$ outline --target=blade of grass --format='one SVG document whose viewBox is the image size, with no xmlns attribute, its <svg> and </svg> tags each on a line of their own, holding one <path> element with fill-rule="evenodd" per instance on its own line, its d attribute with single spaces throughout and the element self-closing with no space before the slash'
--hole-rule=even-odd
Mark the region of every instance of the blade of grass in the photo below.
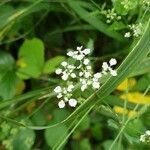
<svg viewBox="0 0 150 150">
<path fill-rule="evenodd" d="M 19 96 L 17 96 L 11 99 L 3 101 L 0 102 L 0 109 L 2 109 L 12 104 L 12 103 L 15 104 L 19 102 L 21 102 L 27 99 L 32 98 L 38 96 L 40 97 L 46 94 L 50 91 L 50 87 L 46 87 L 48 88 L 44 88 L 40 89 L 30 92 L 23 94 Z M 53 92 L 52 94 L 54 94 Z"/>
</svg>

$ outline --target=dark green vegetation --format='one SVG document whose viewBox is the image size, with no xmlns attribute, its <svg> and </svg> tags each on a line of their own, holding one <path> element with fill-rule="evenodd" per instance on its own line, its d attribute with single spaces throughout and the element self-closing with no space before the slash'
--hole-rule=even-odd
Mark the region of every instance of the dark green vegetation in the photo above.
<svg viewBox="0 0 150 150">
<path fill-rule="evenodd" d="M 104 1 L 96 0 L 2 0 L 0 3 L 0 150 L 37 150 L 35 149 L 48 150 L 50 149 L 57 150 L 61 149 L 68 150 L 150 150 L 149 143 L 141 143 L 140 136 L 150 129 L 150 98 L 149 94 L 150 82 L 150 60 L 149 56 L 150 48 L 150 19 L 149 4 L 148 0 L 121 0 Z M 92 52 L 89 58 L 92 62 L 94 72 L 100 71 L 102 63 L 112 58 L 116 58 L 118 62 L 117 67 L 118 76 L 114 77 L 106 76 L 100 89 L 94 91 L 89 87 L 83 94 L 79 89 L 74 93 L 82 98 L 83 103 L 75 108 L 66 107 L 60 110 L 57 105 L 58 101 L 53 90 L 56 86 L 64 84 L 54 72 L 61 62 L 67 59 L 66 54 L 69 49 L 76 49 L 76 47 L 81 46 L 90 48 Z M 125 80 L 127 84 L 121 84 Z M 122 88 L 117 87 L 120 83 Z M 130 110 L 135 111 L 130 114 Z"/>
</svg>

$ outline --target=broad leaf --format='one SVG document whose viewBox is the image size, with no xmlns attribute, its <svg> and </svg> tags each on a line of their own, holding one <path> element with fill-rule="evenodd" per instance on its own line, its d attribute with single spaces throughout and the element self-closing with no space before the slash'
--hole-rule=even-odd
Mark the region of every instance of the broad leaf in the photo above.
<svg viewBox="0 0 150 150">
<path fill-rule="evenodd" d="M 20 78 L 25 79 L 31 78 L 36 78 L 40 76 L 43 70 L 44 62 L 44 47 L 43 42 L 39 39 L 35 38 L 30 40 L 25 40 L 19 51 L 19 58 L 18 62 L 19 68 L 17 74 Z"/>
</svg>

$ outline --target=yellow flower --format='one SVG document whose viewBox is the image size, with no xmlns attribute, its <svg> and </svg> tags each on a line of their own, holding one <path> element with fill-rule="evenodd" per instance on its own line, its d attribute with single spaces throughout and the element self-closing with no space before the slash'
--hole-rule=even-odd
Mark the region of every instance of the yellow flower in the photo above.
<svg viewBox="0 0 150 150">
<path fill-rule="evenodd" d="M 123 94 L 119 97 L 124 100 L 127 99 L 129 102 L 137 104 L 150 104 L 150 96 L 143 96 L 143 93 L 137 92 L 131 92 L 133 93 Z"/>
<path fill-rule="evenodd" d="M 136 80 L 133 78 L 129 78 L 131 79 L 125 79 L 117 88 L 117 90 L 121 91 L 125 91 L 127 88 L 132 87 L 136 84 Z"/>
<path fill-rule="evenodd" d="M 143 96 L 143 93 L 137 92 L 130 92 L 126 94 L 123 94 L 119 97 L 123 100 L 127 100 L 129 102 L 137 104 L 150 104 L 150 96 Z M 129 78 L 131 79 L 125 79 L 117 88 L 117 90 L 122 91 L 124 91 L 130 87 L 132 87 L 136 84 L 136 80 L 133 78 Z M 139 113 L 138 112 L 126 109 L 123 108 L 118 106 L 114 106 L 114 111 L 117 113 L 121 114 L 125 114 L 129 116 L 135 116 Z"/>
<path fill-rule="evenodd" d="M 134 117 L 139 113 L 137 112 L 132 110 L 128 110 L 118 106 L 114 106 L 114 111 L 117 113 L 121 114 L 125 114 L 129 116 L 130 117 Z"/>
</svg>

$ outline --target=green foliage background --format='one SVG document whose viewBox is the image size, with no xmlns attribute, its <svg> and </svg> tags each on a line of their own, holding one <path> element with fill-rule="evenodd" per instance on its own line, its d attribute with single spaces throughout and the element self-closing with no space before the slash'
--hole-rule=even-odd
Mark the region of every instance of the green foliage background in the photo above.
<svg viewBox="0 0 150 150">
<path fill-rule="evenodd" d="M 36 149 L 47 150 L 51 149 L 56 150 L 62 149 L 67 150 L 124 150 L 147 150 L 150 148 L 149 144 L 144 144 L 139 141 L 140 135 L 150 128 L 149 101 L 145 104 L 133 103 L 127 99 L 123 101 L 120 96 L 122 94 L 127 94 L 131 92 L 136 92 L 141 93 L 144 97 L 149 95 L 150 81 L 150 60 L 149 56 L 150 48 L 150 18 L 149 5 L 148 1 L 138 0 L 126 2 L 126 7 L 117 0 L 108 1 L 92 0 L 3 0 L 0 3 L 0 149 L 5 150 L 18 150 L 22 149 L 27 150 L 34 150 Z M 65 54 L 69 49 L 73 49 L 81 45 L 89 48 L 93 51 L 90 57 L 95 72 L 101 69 L 100 67 L 103 61 L 107 61 L 114 56 L 118 61 L 118 75 L 114 77 L 107 76 L 103 81 L 101 88 L 96 91 L 91 91 L 90 87 L 88 91 L 82 94 L 85 99 L 81 105 L 74 109 L 70 108 L 58 109 L 57 102 L 53 88 L 63 83 L 54 73 L 56 69 L 62 61 L 67 60 Z M 130 30 L 128 25 L 142 23 L 142 35 L 135 37 L 125 38 L 124 34 Z M 135 86 L 129 87 L 122 92 L 116 89 L 119 84 L 127 78 L 134 78 L 137 82 Z M 110 23 L 107 23 L 107 16 L 104 15 L 103 10 L 114 9 L 117 14 L 121 16 L 121 20 L 114 20 Z M 112 109 L 116 106 L 120 106 L 125 110 L 127 109 L 137 111 L 139 115 L 132 117 L 123 113 L 119 114 Z M 79 91 L 76 95 L 82 95 Z"/>
</svg>

